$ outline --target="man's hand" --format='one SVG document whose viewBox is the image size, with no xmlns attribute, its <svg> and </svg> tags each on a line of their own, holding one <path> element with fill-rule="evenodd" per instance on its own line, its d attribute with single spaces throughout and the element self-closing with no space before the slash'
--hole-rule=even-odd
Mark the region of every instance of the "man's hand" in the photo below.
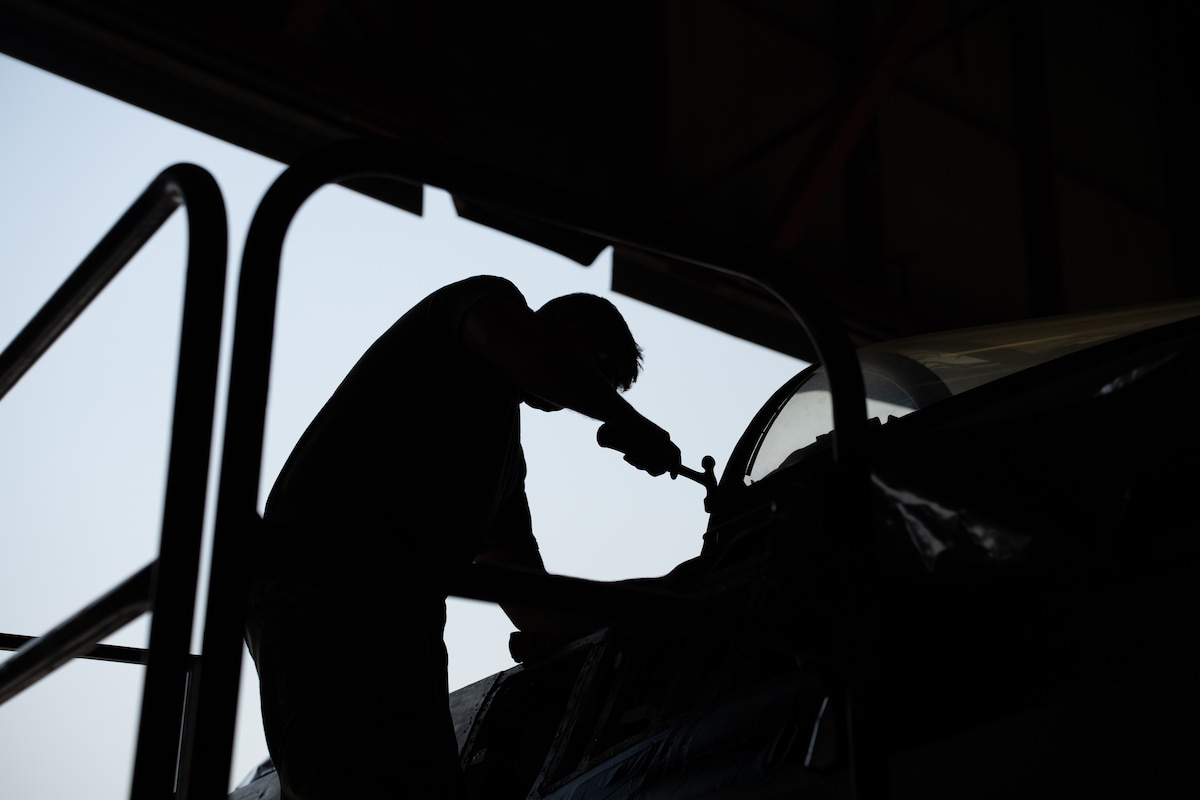
<svg viewBox="0 0 1200 800">
<path fill-rule="evenodd" d="M 672 442 L 668 433 L 640 415 L 635 415 L 621 423 L 607 422 L 597 430 L 597 441 L 601 446 L 617 450 L 623 453 L 626 462 L 656 477 L 665 473 L 677 474 L 681 461 L 681 450 Z"/>
</svg>

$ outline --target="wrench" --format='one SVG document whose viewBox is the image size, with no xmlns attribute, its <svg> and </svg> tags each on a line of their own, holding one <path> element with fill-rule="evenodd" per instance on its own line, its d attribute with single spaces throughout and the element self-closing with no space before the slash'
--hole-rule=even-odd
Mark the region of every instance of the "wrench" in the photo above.
<svg viewBox="0 0 1200 800">
<path fill-rule="evenodd" d="M 714 471 L 716 462 L 712 456 L 706 455 L 701 462 L 702 469 L 698 471 L 680 464 L 675 470 L 670 473 L 672 480 L 681 475 L 703 486 L 706 490 L 704 505 L 706 511 L 710 511 L 710 502 L 715 494 L 718 482 Z M 597 431 L 597 441 L 600 446 L 625 452 L 614 438 L 611 428 L 603 424 Z"/>
<path fill-rule="evenodd" d="M 701 462 L 702 471 L 698 471 L 683 465 L 679 465 L 677 473 L 671 473 L 672 480 L 681 475 L 703 486 L 706 490 L 704 505 L 706 511 L 710 511 L 710 502 L 715 493 L 718 481 L 715 475 L 715 459 L 709 455 L 705 455 Z"/>
</svg>

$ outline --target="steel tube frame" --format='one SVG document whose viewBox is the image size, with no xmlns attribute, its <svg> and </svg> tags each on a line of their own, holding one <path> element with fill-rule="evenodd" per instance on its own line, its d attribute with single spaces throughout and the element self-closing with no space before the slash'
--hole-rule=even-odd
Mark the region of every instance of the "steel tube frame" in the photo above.
<svg viewBox="0 0 1200 800">
<path fill-rule="evenodd" d="M 141 247 L 171 215 L 180 202 L 160 176 L 143 192 L 0 355 L 0 399 L 9 391 L 73 321 L 95 298 Z"/>
<path fill-rule="evenodd" d="M 193 660 L 190 649 L 211 451 L 227 260 L 228 236 L 224 201 L 214 178 L 205 170 L 192 164 L 177 164 L 161 171 L 0 356 L 0 398 L 14 385 L 179 207 L 186 206 L 187 249 L 181 330 L 159 554 L 155 561 L 42 638 L 29 641 L 4 665 L 24 687 L 74 657 L 101 653 L 116 656 L 116 648 L 100 650 L 95 643 L 146 611 L 152 611 L 141 714 L 133 780 L 133 797 L 160 798 L 173 794 L 184 701 Z"/>
<path fill-rule="evenodd" d="M 157 800 L 174 794 L 185 703 L 194 663 L 190 652 L 212 447 L 228 253 L 228 235 L 225 205 L 215 179 L 202 168 L 184 164 L 165 169 L 159 180 L 186 210 L 188 248 L 178 363 L 159 554 L 155 563 L 148 656 L 131 792 L 133 800 Z"/>
<path fill-rule="evenodd" d="M 0 667 L 0 705 L 10 699 L 74 658 L 90 650 L 104 637 L 119 629 L 147 611 L 150 607 L 151 563 L 65 621 L 40 637 L 31 637 L 8 659 Z"/>
</svg>

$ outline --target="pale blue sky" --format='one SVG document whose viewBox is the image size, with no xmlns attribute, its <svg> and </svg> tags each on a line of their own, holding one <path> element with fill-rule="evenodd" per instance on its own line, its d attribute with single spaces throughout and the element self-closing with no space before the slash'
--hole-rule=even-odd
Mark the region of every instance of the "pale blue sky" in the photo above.
<svg viewBox="0 0 1200 800">
<path fill-rule="evenodd" d="M 590 269 L 456 217 L 444 192 L 426 190 L 426 216 L 419 218 L 336 187 L 321 190 L 299 214 L 286 243 L 269 407 L 262 498 L 295 440 L 361 352 L 404 310 L 436 287 L 473 274 L 492 273 L 513 279 L 533 306 L 559 294 L 590 290 L 616 302 L 646 350 L 646 372 L 627 398 L 671 433 L 694 468 L 705 453 L 717 457 L 718 473 L 745 424 L 775 388 L 800 368 L 800 363 L 609 292 L 610 269 L 607 252 Z M 0 405 L 0 632 L 40 634 L 152 560 L 157 546 L 182 287 L 183 219 L 178 213 Z M 252 212 L 281 166 L 0 55 L 0 346 L 5 346 L 155 175 L 174 162 L 193 162 L 213 172 L 226 198 L 231 236 L 230 307 L 241 245 Z M 551 572 L 598 579 L 659 575 L 698 552 L 705 523 L 701 487 L 685 480 L 653 479 L 624 465 L 617 453 L 594 446 L 595 423 L 567 412 L 549 415 L 531 411 L 523 416 L 533 523 Z M 140 667 L 77 661 L 0 708 L 0 798 L 117 800 L 126 797 L 141 686 Z M 491 605 L 453 601 L 447 633 L 452 689 L 512 666 L 505 650 L 510 623 Z M 232 779 L 234 783 L 264 757 L 252 667 L 246 666 Z M 110 641 L 144 646 L 145 621 L 129 626 Z M 226 311 L 222 378 L 227 365 L 232 312 Z"/>
</svg>

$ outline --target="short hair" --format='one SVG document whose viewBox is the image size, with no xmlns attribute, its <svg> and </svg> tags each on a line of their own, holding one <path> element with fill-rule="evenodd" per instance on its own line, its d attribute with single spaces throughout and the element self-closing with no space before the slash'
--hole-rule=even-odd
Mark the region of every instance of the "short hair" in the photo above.
<svg viewBox="0 0 1200 800">
<path fill-rule="evenodd" d="M 555 298 L 542 305 L 536 312 L 540 318 L 569 329 L 576 328 L 598 340 L 603 349 L 593 355 L 597 358 L 597 365 L 613 382 L 614 386 L 626 392 L 636 380 L 642 365 L 642 349 L 635 340 L 625 320 L 615 306 L 605 298 L 585 293 L 576 293 Z"/>
</svg>

